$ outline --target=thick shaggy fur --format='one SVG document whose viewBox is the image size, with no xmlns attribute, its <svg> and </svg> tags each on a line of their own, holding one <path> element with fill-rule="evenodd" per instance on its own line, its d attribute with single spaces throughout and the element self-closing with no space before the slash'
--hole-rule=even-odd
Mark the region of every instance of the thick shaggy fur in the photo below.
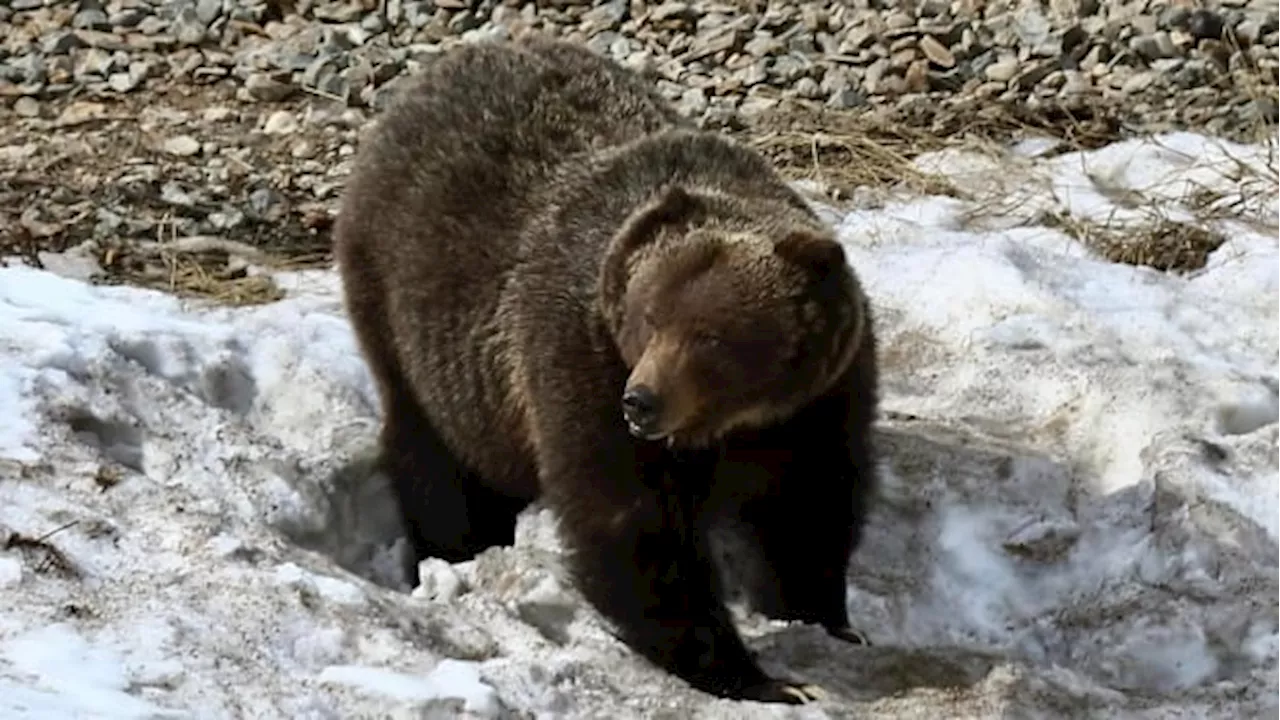
<svg viewBox="0 0 1280 720">
<path fill-rule="evenodd" d="M 706 536 L 719 519 L 730 516 L 754 549 L 759 568 L 747 593 L 758 609 L 773 617 L 820 623 L 836 636 L 857 640 L 846 619 L 846 568 L 876 484 L 869 429 L 876 411 L 876 350 L 867 300 L 830 233 L 760 156 L 717 135 L 694 130 L 632 73 L 576 46 L 532 40 L 456 48 L 430 64 L 363 140 L 336 224 L 336 249 L 351 319 L 379 389 L 384 415 L 382 460 L 395 485 L 416 556 L 461 561 L 492 545 L 512 543 L 516 514 L 537 497 L 556 510 L 576 585 L 633 649 L 699 688 L 722 696 L 782 702 L 808 700 L 804 686 L 766 677 L 738 636 L 724 604 Z"/>
</svg>

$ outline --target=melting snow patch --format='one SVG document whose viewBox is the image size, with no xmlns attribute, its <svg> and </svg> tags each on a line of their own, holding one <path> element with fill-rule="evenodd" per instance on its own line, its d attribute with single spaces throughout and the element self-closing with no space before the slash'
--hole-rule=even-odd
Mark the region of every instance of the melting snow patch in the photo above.
<svg viewBox="0 0 1280 720">
<path fill-rule="evenodd" d="M 439 699 L 461 698 L 464 710 L 485 717 L 494 717 L 500 709 L 493 688 L 482 681 L 474 663 L 446 659 L 441 661 L 432 671 L 423 676 L 410 675 L 379 668 L 356 666 L 329 666 L 320 673 L 321 682 L 343 684 L 371 693 L 387 695 L 400 700 L 423 702 Z"/>
</svg>

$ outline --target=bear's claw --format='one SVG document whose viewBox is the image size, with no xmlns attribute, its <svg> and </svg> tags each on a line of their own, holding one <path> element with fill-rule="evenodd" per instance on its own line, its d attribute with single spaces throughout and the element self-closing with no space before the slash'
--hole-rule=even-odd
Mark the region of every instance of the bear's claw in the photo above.
<svg viewBox="0 0 1280 720">
<path fill-rule="evenodd" d="M 847 626 L 843 627 L 831 627 L 827 628 L 828 633 L 834 637 L 856 645 L 869 646 L 872 644 L 864 633 L 850 627 Z"/>
<path fill-rule="evenodd" d="M 744 694 L 745 699 L 768 703 L 800 704 L 826 699 L 826 693 L 819 686 L 806 683 L 796 683 L 779 680 L 771 680 L 758 686 L 748 689 Z"/>
</svg>

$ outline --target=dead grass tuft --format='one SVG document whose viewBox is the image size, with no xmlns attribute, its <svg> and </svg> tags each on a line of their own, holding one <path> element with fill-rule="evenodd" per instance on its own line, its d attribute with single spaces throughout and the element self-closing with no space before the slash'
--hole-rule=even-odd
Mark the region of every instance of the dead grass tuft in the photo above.
<svg viewBox="0 0 1280 720">
<path fill-rule="evenodd" d="M 1202 269 L 1207 264 L 1208 256 L 1225 242 L 1226 238 L 1220 234 L 1191 224 L 1160 218 L 1138 227 L 1119 228 L 1077 218 L 1061 213 L 1053 213 L 1044 218 L 1044 225 L 1062 230 L 1111 262 L 1150 267 L 1164 272 L 1183 273 Z"/>
<path fill-rule="evenodd" d="M 255 248 L 215 238 L 191 237 L 166 242 L 146 243 L 131 242 L 99 245 L 97 259 L 102 272 L 96 280 L 105 284 L 127 284 L 161 290 L 183 297 L 199 298 L 230 306 L 243 306 L 269 303 L 280 299 L 285 295 L 269 276 L 250 274 L 249 263 L 261 261 L 268 256 Z"/>
<path fill-rule="evenodd" d="M 79 570 L 61 550 L 51 543 L 49 539 L 55 534 L 75 525 L 78 521 L 72 521 L 37 537 L 32 537 L 16 532 L 10 532 L 0 547 L 5 550 L 17 550 L 34 563 L 33 570 L 40 575 L 50 571 L 68 578 L 78 578 L 81 574 Z"/>
<path fill-rule="evenodd" d="M 1061 141 L 1053 154 L 1092 149 L 1131 136 L 1121 108 L 1094 98 L 1078 97 L 1068 101 L 1045 100 L 1034 105 L 973 97 L 921 97 L 911 103 L 860 110 L 837 110 L 812 101 L 788 98 L 738 133 L 744 142 L 765 154 L 789 180 L 806 179 L 828 188 L 837 199 L 850 196 L 858 188 L 898 188 L 917 193 L 958 196 L 957 188 L 944 177 L 922 171 L 912 161 L 920 154 L 948 147 L 991 143 L 1002 144 L 1025 136 L 1051 137 Z"/>
<path fill-rule="evenodd" d="M 808 179 L 830 189 L 839 196 L 849 196 L 858 187 L 897 187 L 926 194 L 955 195 L 955 188 L 943 177 L 923 172 L 913 164 L 912 159 L 922 152 L 943 147 L 944 141 L 906 125 L 886 122 L 876 115 L 834 111 L 820 107 L 798 106 L 787 112 L 772 113 L 744 137 L 746 144 L 763 153 L 789 180 Z"/>
</svg>

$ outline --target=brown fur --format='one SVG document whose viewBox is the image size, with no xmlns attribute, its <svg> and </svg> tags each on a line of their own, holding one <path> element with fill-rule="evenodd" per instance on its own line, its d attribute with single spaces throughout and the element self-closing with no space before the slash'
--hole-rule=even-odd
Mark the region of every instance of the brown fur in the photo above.
<svg viewBox="0 0 1280 720">
<path fill-rule="evenodd" d="M 830 232 L 757 154 L 716 135 L 691 129 L 635 75 L 575 45 L 534 41 L 466 45 L 434 60 L 363 140 L 334 233 L 350 316 L 377 384 L 383 408 L 383 464 L 393 480 L 417 558 L 466 559 L 488 546 L 512 542 L 516 513 L 539 497 L 557 512 L 577 586 L 633 649 L 703 690 L 730 697 L 787 702 L 805 699 L 798 686 L 766 677 L 741 642 L 718 592 L 720 577 L 707 549 L 707 534 L 720 517 L 732 517 L 750 538 L 760 569 L 748 594 L 770 616 L 820 623 L 840 637 L 854 639 L 845 616 L 845 572 L 875 486 L 874 459 L 867 436 L 876 409 L 875 345 L 867 300 Z M 645 432 L 632 432 L 621 408 L 623 393 L 641 389 L 660 406 Z"/>
</svg>

